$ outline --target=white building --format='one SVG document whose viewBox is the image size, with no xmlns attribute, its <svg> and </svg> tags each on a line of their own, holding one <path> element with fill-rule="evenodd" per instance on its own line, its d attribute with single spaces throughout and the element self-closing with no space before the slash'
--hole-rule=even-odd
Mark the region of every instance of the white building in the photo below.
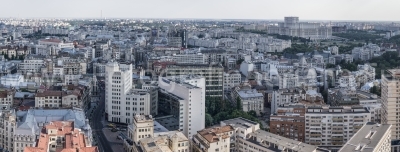
<svg viewBox="0 0 400 152">
<path fill-rule="evenodd" d="M 17 74 L 7 74 L 9 75 L 2 76 L 0 79 L 1 84 L 8 87 L 16 87 L 21 86 L 24 81 L 24 79 L 23 75 Z"/>
<path fill-rule="evenodd" d="M 328 147 L 330 146 L 335 147 L 344 145 L 364 124 L 371 121 L 371 115 L 369 111 L 365 108 L 361 107 L 333 107 L 324 106 L 320 107 L 308 107 L 305 114 L 306 123 L 305 126 L 306 127 L 305 134 L 305 142 L 312 145 Z"/>
<path fill-rule="evenodd" d="M 330 39 L 332 36 L 332 27 L 331 27 L 327 25 L 323 26 L 321 23 L 317 23 L 299 22 L 299 17 L 285 17 L 283 23 L 278 23 L 278 25 L 276 26 L 269 26 L 268 29 L 268 33 L 275 34 L 286 35 L 296 37 L 302 37 L 307 39 L 310 38 L 311 40 L 318 39 Z"/>
<path fill-rule="evenodd" d="M 206 60 L 206 56 L 203 54 L 199 53 L 197 54 L 175 54 L 172 56 L 172 60 L 176 62 L 176 63 L 185 64 L 207 64 Z"/>
<path fill-rule="evenodd" d="M 290 88 L 294 88 L 299 86 L 299 80 L 298 75 L 295 74 L 285 73 L 281 75 L 280 74 L 279 83 L 279 88 L 281 89 Z"/>
<path fill-rule="evenodd" d="M 176 105 L 180 109 L 166 109 L 167 111 L 170 110 L 173 115 L 177 116 L 179 124 L 179 130 L 188 137 L 190 138 L 197 133 L 198 130 L 204 129 L 205 125 L 205 77 L 195 76 L 190 75 L 188 76 L 159 77 L 158 83 L 162 93 L 163 94 L 163 98 L 160 97 L 159 103 L 159 108 L 168 108 Z M 173 98 L 177 100 L 166 100 Z"/>
<path fill-rule="evenodd" d="M 370 123 L 366 123 L 358 132 L 354 134 L 351 138 L 339 151 L 340 152 L 348 152 L 352 151 L 365 152 L 390 152 L 391 150 L 391 129 L 392 125 L 388 124 L 382 124 Z"/>
<path fill-rule="evenodd" d="M 239 86 L 241 82 L 241 75 L 239 71 L 235 70 L 236 71 L 229 71 L 228 73 L 224 73 L 224 91 L 234 88 L 235 86 Z"/>
<path fill-rule="evenodd" d="M 352 53 L 354 59 L 357 60 L 357 59 L 365 61 L 366 60 L 368 60 L 374 57 L 379 56 L 382 54 L 381 49 L 378 45 L 374 44 L 369 44 L 362 47 L 357 47 L 353 48 Z"/>
<path fill-rule="evenodd" d="M 28 55 L 23 62 L 20 63 L 18 69 L 19 73 L 25 74 L 29 72 L 35 73 L 35 72 L 37 73 L 41 71 L 41 68 L 45 66 L 45 60 L 44 62 L 45 57 L 44 56 L 36 55 Z"/>
<path fill-rule="evenodd" d="M 253 72 L 254 68 L 254 64 L 250 61 L 243 61 L 240 66 L 240 72 L 247 77 L 248 77 L 251 72 Z"/>
<path fill-rule="evenodd" d="M 132 119 L 135 114 L 150 115 L 152 114 L 157 115 L 157 108 L 153 107 L 157 105 L 157 97 L 153 97 L 152 95 L 156 95 L 149 92 L 155 90 L 149 90 L 133 89 L 132 84 L 132 64 L 119 64 L 114 61 L 110 61 L 106 66 L 105 90 L 106 106 L 105 111 L 108 117 L 107 116 L 108 121 L 114 122 L 125 123 L 132 123 Z"/>
<path fill-rule="evenodd" d="M 254 111 L 258 114 L 256 115 L 260 115 L 260 113 L 264 112 L 264 97 L 262 93 L 257 92 L 257 90 L 256 89 L 252 89 L 248 86 L 244 86 L 240 88 L 238 87 L 232 92 L 232 96 L 235 101 L 236 101 L 237 98 L 239 98 L 242 104 L 243 111 L 247 112 L 252 111 Z"/>
</svg>

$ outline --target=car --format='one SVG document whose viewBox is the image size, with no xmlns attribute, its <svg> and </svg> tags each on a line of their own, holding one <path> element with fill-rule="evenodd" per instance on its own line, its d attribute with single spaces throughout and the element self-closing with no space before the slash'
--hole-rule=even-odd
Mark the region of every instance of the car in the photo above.
<svg viewBox="0 0 400 152">
<path fill-rule="evenodd" d="M 114 128 L 115 126 L 115 125 L 111 123 L 106 126 Z"/>
</svg>

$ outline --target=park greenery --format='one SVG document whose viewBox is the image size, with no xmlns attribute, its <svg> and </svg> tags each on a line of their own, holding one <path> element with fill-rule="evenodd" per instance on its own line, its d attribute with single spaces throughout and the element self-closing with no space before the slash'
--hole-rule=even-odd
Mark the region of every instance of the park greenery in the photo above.
<svg viewBox="0 0 400 152">
<path fill-rule="evenodd" d="M 238 97 L 235 102 L 235 103 L 230 102 L 227 100 L 221 100 L 217 98 L 206 98 L 206 113 L 205 120 L 206 126 L 211 126 L 215 124 L 217 124 L 221 121 L 240 117 L 259 123 L 261 128 L 263 128 L 261 123 L 260 122 L 257 118 L 256 113 L 255 111 L 244 112 L 242 108 L 242 103 L 240 99 Z"/>
<path fill-rule="evenodd" d="M 389 70 L 387 69 L 398 68 L 396 67 L 400 66 L 400 62 L 399 53 L 397 52 L 386 52 L 380 56 L 376 57 L 374 57 L 367 62 L 376 64 L 376 66 L 374 66 L 376 75 L 375 76 L 376 79 L 380 79 L 381 77 L 382 71 Z M 343 61 L 339 63 L 342 69 L 346 69 L 352 71 L 356 71 L 359 64 L 363 64 L 366 63 L 365 61 L 357 60 L 351 63 L 346 63 L 343 59 Z M 333 65 L 329 65 L 330 67 Z"/>
<path fill-rule="evenodd" d="M 369 33 L 368 31 L 354 30 L 349 30 L 345 33 L 334 33 L 331 35 L 335 36 L 348 39 L 348 40 L 353 41 L 363 41 L 367 43 L 369 42 L 376 43 L 377 40 L 382 38 L 382 36 L 375 34 Z"/>
</svg>

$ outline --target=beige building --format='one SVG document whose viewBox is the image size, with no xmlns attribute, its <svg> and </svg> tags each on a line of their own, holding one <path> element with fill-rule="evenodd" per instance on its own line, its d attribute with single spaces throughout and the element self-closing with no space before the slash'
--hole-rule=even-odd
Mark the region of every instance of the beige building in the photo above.
<svg viewBox="0 0 400 152">
<path fill-rule="evenodd" d="M 4 91 L 0 91 L 0 104 L 3 105 L 12 105 L 13 103 L 14 96 L 15 92 L 14 90 L 2 90 Z"/>
<path fill-rule="evenodd" d="M 339 151 L 340 152 L 349 152 L 353 151 L 362 152 L 390 152 L 391 150 L 391 126 L 393 125 L 384 124 L 384 125 L 372 123 L 368 122 L 370 123 L 367 123 L 355 134 L 352 137 Z"/>
<path fill-rule="evenodd" d="M 130 125 L 128 125 L 128 139 L 124 139 L 124 148 L 125 152 L 156 152 L 154 151 L 161 152 L 189 152 L 190 145 L 188 140 L 184 134 L 178 131 L 174 131 L 158 132 L 157 128 L 155 128 L 156 124 L 153 119 L 151 115 L 135 115 L 133 119 L 133 123 Z"/>
<path fill-rule="evenodd" d="M 283 152 L 281 151 L 288 152 L 324 152 L 328 150 L 319 148 L 316 146 L 310 145 L 305 143 L 280 136 L 260 129 L 259 124 L 242 118 L 235 118 L 227 120 L 220 122 L 221 127 L 228 126 L 233 128 L 234 130 L 230 136 L 229 140 L 230 144 L 230 151 L 243 152 Z"/>
<path fill-rule="evenodd" d="M 399 131 L 400 127 L 399 124 L 400 124 L 399 120 L 400 100 L 399 85 L 400 87 L 400 69 L 390 69 L 392 70 L 388 70 L 382 75 L 381 86 L 381 97 L 382 105 L 381 118 L 381 122 L 384 124 L 391 124 L 393 127 L 391 135 L 392 135 L 392 139 L 400 139 L 400 135 Z"/>
<path fill-rule="evenodd" d="M 233 137 L 234 133 L 234 129 L 232 126 L 228 125 L 226 126 L 209 128 L 198 131 L 198 133 L 197 134 L 193 136 L 194 147 L 194 151 L 211 152 L 218 152 L 216 151 L 225 152 L 229 152 L 230 150 L 230 140 L 232 135 Z"/>
<path fill-rule="evenodd" d="M 58 91 L 44 90 L 38 92 L 35 97 L 35 107 L 50 107 L 54 108 L 69 107 L 77 107 L 81 108 L 83 106 L 83 102 L 81 100 L 81 96 L 78 92 L 74 91 Z"/>
</svg>

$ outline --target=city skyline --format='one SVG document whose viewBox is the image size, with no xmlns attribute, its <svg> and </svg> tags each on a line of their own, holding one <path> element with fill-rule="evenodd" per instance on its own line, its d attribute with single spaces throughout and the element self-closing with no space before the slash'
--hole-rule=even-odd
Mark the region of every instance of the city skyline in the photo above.
<svg viewBox="0 0 400 152">
<path fill-rule="evenodd" d="M 352 21 L 400 21 L 400 17 L 393 15 L 400 13 L 396 6 L 400 6 L 400 1 L 388 0 L 383 3 L 381 1 L 373 0 L 361 1 L 363 0 L 330 0 L 322 1 L 314 0 L 300 1 L 281 0 L 283 1 L 259 0 L 252 0 L 245 3 L 239 0 L 225 1 L 213 1 L 209 0 L 199 1 L 188 1 L 178 0 L 164 1 L 160 0 L 138 1 L 133 1 L 117 0 L 112 2 L 104 0 L 97 0 L 99 1 L 89 0 L 85 1 L 71 0 L 67 3 L 61 4 L 57 1 L 45 0 L 38 0 L 25 6 L 21 1 L 8 1 L 2 2 L 3 6 L 13 6 L 3 8 L 0 12 L 0 18 L 101 18 L 149 18 L 172 19 L 238 19 L 261 20 L 282 20 L 284 16 L 299 16 L 301 20 Z M 37 10 L 37 8 L 43 8 L 43 10 Z M 17 6 L 19 11 L 14 10 Z"/>
</svg>

